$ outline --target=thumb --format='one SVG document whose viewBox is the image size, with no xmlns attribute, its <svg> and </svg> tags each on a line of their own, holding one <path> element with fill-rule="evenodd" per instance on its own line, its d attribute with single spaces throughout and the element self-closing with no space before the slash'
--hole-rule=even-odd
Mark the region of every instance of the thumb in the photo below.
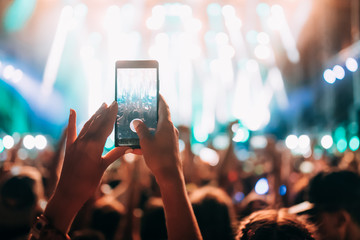
<svg viewBox="0 0 360 240">
<path fill-rule="evenodd" d="M 133 123 L 135 129 L 138 136 L 139 136 L 140 142 L 142 142 L 146 140 L 149 140 L 152 136 L 149 130 L 144 122 L 140 120 L 134 120 Z"/>
</svg>

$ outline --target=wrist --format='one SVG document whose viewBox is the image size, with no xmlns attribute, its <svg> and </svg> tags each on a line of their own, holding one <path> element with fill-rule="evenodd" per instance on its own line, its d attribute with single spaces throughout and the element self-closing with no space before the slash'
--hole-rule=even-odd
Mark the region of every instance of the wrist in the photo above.
<svg viewBox="0 0 360 240">
<path fill-rule="evenodd" d="M 52 225 L 61 232 L 65 234 L 67 233 L 71 225 L 74 218 L 84 203 L 83 201 L 79 201 L 79 199 L 75 199 L 64 195 L 60 192 L 56 191 L 52 197 L 49 201 L 46 207 L 43 215 L 50 221 Z"/>
</svg>

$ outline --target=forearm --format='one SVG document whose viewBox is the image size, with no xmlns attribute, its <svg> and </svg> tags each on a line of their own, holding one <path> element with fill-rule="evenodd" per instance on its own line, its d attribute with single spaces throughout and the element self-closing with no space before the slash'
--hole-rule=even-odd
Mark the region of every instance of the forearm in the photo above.
<svg viewBox="0 0 360 240">
<path fill-rule="evenodd" d="M 186 191 L 184 178 L 182 173 L 180 169 L 179 171 L 174 172 L 165 177 L 161 177 L 157 176 L 156 178 L 159 185 L 164 205 L 165 214 L 169 240 L 184 239 L 193 240 L 198 239 L 196 240 L 202 239 L 201 235 L 193 210 L 189 199 Z"/>
</svg>

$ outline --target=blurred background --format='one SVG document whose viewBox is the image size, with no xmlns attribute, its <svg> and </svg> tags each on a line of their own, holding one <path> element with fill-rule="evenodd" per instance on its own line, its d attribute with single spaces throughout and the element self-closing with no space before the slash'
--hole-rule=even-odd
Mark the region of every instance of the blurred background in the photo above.
<svg viewBox="0 0 360 240">
<path fill-rule="evenodd" d="M 360 72 L 358 68 L 360 55 L 359 20 L 360 6 L 359 0 L 264 0 L 192 1 L 40 0 L 0 0 L 0 160 L 6 160 L 6 151 L 22 140 L 20 157 L 27 158 L 37 149 L 41 150 L 56 143 L 66 125 L 70 107 L 78 112 L 78 130 L 103 102 L 111 103 L 114 98 L 115 61 L 122 59 L 157 59 L 160 64 L 160 92 L 169 104 L 175 125 L 189 127 L 192 150 L 196 155 L 205 145 L 217 149 L 226 149 L 230 143 L 234 144 L 238 159 L 248 159 L 251 149 L 264 147 L 269 135 L 285 144 L 293 153 L 307 157 L 327 151 L 331 154 L 341 154 L 347 150 L 356 151 L 359 147 L 360 95 Z M 113 140 L 111 136 L 106 143 L 106 150 L 113 148 Z"/>
</svg>

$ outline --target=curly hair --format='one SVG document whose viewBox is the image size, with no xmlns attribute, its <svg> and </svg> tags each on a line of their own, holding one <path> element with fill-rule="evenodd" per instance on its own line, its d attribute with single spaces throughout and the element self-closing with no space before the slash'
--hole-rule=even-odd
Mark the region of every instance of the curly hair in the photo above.
<svg viewBox="0 0 360 240">
<path fill-rule="evenodd" d="M 315 240 L 317 239 L 315 235 L 314 226 L 310 224 L 304 219 L 299 218 L 296 215 L 290 214 L 285 210 L 261 210 L 251 214 L 251 215 L 245 218 L 240 224 L 237 235 L 236 240 L 296 240 Z"/>
</svg>

